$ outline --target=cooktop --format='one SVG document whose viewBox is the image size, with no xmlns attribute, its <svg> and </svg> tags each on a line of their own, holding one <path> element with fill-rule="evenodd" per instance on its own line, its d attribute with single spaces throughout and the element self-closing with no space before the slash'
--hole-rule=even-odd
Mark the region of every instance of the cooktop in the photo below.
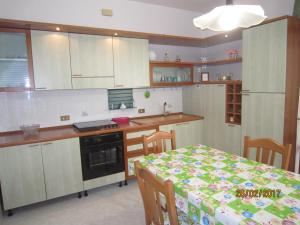
<svg viewBox="0 0 300 225">
<path fill-rule="evenodd" d="M 85 131 L 93 131 L 107 129 L 113 128 L 117 128 L 118 126 L 118 124 L 110 120 L 98 120 L 96 121 L 92 121 L 84 122 L 74 123 L 73 126 L 77 129 L 82 132 Z"/>
</svg>

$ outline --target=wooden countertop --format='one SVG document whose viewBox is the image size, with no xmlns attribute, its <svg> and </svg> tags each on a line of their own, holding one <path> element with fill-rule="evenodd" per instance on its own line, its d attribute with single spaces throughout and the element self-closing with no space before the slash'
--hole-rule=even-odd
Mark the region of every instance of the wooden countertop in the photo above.
<svg viewBox="0 0 300 225">
<path fill-rule="evenodd" d="M 204 118 L 200 116 L 181 114 L 172 114 L 166 117 L 160 115 L 156 116 L 152 116 L 133 118 L 129 124 L 120 125 L 118 128 L 107 129 L 98 131 L 80 132 L 71 125 L 45 128 L 42 128 L 37 136 L 29 137 L 25 137 L 21 131 L 6 132 L 0 133 L 0 148 L 8 147 L 12 146 L 52 141 L 70 138 L 102 134 L 116 132 L 121 131 L 132 132 L 157 126 L 167 124 L 185 122 L 189 121 L 200 120 Z"/>
</svg>

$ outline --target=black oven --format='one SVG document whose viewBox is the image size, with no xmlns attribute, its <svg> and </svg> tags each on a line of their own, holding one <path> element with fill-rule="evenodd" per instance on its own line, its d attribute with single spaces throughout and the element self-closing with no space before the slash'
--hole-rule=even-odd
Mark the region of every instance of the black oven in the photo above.
<svg viewBox="0 0 300 225">
<path fill-rule="evenodd" d="M 115 132 L 117 133 L 112 133 L 100 135 L 90 136 L 81 137 L 80 140 L 83 180 L 88 180 L 100 177 L 117 173 L 124 171 L 124 159 L 123 155 L 124 151 L 123 146 L 123 132 Z"/>
</svg>

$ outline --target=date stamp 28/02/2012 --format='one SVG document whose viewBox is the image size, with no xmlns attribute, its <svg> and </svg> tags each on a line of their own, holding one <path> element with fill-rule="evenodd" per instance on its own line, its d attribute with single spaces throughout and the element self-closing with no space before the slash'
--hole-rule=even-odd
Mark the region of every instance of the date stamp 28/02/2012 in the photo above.
<svg viewBox="0 0 300 225">
<path fill-rule="evenodd" d="M 267 198 L 276 198 L 280 197 L 281 190 L 279 189 L 243 189 L 237 189 L 236 192 L 236 197 L 241 198 L 262 198 L 260 197 Z"/>
</svg>

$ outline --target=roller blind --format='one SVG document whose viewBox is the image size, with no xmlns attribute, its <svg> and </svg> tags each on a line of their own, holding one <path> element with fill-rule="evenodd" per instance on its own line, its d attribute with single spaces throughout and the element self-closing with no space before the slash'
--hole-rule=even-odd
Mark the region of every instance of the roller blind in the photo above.
<svg viewBox="0 0 300 225">
<path fill-rule="evenodd" d="M 108 101 L 109 109 L 112 110 L 120 109 L 121 104 L 124 103 L 126 106 L 126 108 L 133 108 L 133 98 L 132 89 L 110 89 L 112 90 L 108 90 Z"/>
<path fill-rule="evenodd" d="M 30 87 L 30 82 L 28 70 L 27 48 L 26 43 L 26 37 L 25 33 L 12 33 L 0 32 L 0 87 Z"/>
</svg>

